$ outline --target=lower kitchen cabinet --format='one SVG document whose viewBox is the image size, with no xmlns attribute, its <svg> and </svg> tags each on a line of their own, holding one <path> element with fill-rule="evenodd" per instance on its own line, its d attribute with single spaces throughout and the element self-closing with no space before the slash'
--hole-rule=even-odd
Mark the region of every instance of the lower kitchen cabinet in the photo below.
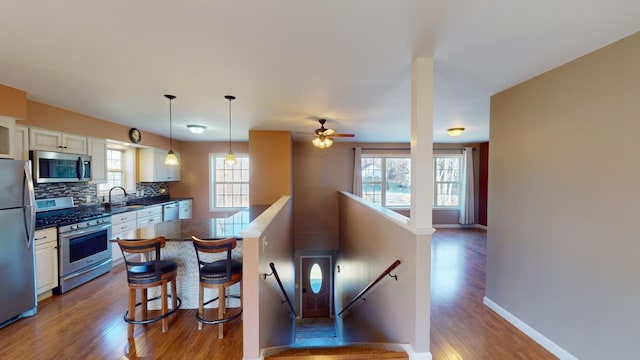
<svg viewBox="0 0 640 360">
<path fill-rule="evenodd" d="M 182 200 L 178 201 L 179 207 L 179 219 L 191 219 L 192 217 L 192 200 L 188 199 L 189 200 Z"/>
<path fill-rule="evenodd" d="M 137 212 L 135 211 L 128 212 L 112 215 L 111 221 L 112 223 L 112 239 L 129 239 L 136 238 L 137 220 Z M 116 242 L 112 242 L 112 258 L 113 264 L 117 264 L 123 262 L 123 256 L 121 250 Z"/>
<path fill-rule="evenodd" d="M 36 287 L 39 300 L 51 296 L 51 289 L 58 287 L 58 256 L 57 231 L 55 227 L 43 229 L 35 231 L 34 239 L 35 247 Z"/>
</svg>

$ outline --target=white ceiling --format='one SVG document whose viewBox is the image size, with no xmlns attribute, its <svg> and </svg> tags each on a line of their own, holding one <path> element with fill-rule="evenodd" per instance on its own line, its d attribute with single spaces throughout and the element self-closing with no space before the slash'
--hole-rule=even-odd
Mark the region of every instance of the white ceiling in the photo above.
<svg viewBox="0 0 640 360">
<path fill-rule="evenodd" d="M 327 125 L 341 132 L 356 133 L 355 142 L 407 142 L 410 135 L 410 66 L 416 56 L 435 57 L 434 142 L 468 142 L 489 140 L 489 96 L 640 30 L 640 0 L 547 0 L 525 1 L 501 0 L 225 0 L 109 0 L 3 1 L 0 11 L 0 83 L 27 91 L 30 99 L 163 135 L 169 136 L 167 93 L 178 96 L 173 103 L 173 136 L 179 140 L 211 141 L 228 140 L 228 104 L 223 95 L 230 94 L 238 97 L 232 104 L 232 140 L 247 141 L 249 129 L 288 130 L 312 134 L 319 118 L 329 118 Z M 448 138 L 445 129 L 456 126 L 468 128 L 460 138 Z M 187 131 L 186 124 L 207 125 L 205 133 L 194 136 Z"/>
</svg>

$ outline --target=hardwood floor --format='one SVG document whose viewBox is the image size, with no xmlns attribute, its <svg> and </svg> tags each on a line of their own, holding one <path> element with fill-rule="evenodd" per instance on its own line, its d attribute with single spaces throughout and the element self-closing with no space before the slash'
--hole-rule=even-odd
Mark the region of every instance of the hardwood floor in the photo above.
<svg viewBox="0 0 640 360">
<path fill-rule="evenodd" d="M 111 272 L 62 296 L 55 296 L 40 302 L 37 316 L 23 319 L 0 330 L 0 359 L 193 359 L 242 360 L 242 321 L 238 319 L 226 325 L 224 339 L 217 339 L 217 327 L 207 326 L 198 332 L 193 310 L 179 310 L 177 316 L 170 319 L 170 332 L 162 334 L 160 322 L 144 326 L 136 326 L 133 344 L 127 343 L 127 327 L 122 318 L 127 305 L 127 286 L 122 264 Z M 440 229 L 433 235 L 432 256 L 431 352 L 434 360 L 479 359 L 554 359 L 556 358 L 481 303 L 485 288 L 485 264 L 486 232 L 478 229 Z"/>
<path fill-rule="evenodd" d="M 486 254 L 486 231 L 479 229 L 438 229 L 433 236 L 432 247 L 431 320 L 431 352 L 434 360 L 481 359 L 557 359 L 553 355 L 495 313 L 481 302 L 485 294 Z"/>
<path fill-rule="evenodd" d="M 123 265 L 118 265 L 109 273 L 91 282 L 60 296 L 54 296 L 39 303 L 37 316 L 20 320 L 0 330 L 0 359 L 151 359 L 199 359 L 238 360 L 242 359 L 242 323 L 239 319 L 226 324 L 224 339 L 218 340 L 218 326 L 206 326 L 198 332 L 195 310 L 179 310 L 177 315 L 171 318 L 169 331 L 163 334 L 161 330 L 161 322 L 135 327 L 134 340 L 130 345 L 127 339 L 127 325 L 123 320 L 124 311 L 127 309 L 128 291 Z"/>
</svg>

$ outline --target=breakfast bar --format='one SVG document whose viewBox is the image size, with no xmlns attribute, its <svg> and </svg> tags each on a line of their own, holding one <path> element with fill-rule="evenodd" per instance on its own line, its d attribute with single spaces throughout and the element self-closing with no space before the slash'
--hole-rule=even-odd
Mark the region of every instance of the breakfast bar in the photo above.
<svg viewBox="0 0 640 360">
<path fill-rule="evenodd" d="M 253 207 L 239 211 L 229 217 L 198 219 L 185 219 L 154 223 L 138 229 L 135 238 L 126 240 L 147 239 L 159 236 L 164 236 L 166 240 L 165 246 L 162 250 L 162 258 L 175 260 L 178 264 L 177 287 L 178 296 L 182 299 L 181 309 L 198 309 L 198 289 L 199 283 L 198 264 L 194 247 L 190 236 L 195 236 L 202 239 L 222 239 L 235 236 L 237 240 L 242 240 L 240 232 L 267 207 Z M 234 259 L 242 260 L 242 241 L 237 241 L 237 247 L 231 252 Z M 240 283 L 230 287 L 229 294 L 240 295 Z M 209 254 L 210 259 L 225 258 L 226 254 Z M 239 301 L 233 298 L 229 300 L 229 307 L 239 306 Z M 157 296 L 159 292 L 158 288 L 148 294 L 152 297 Z M 207 291 L 213 291 L 212 296 L 217 296 L 215 288 Z M 214 307 L 215 304 L 210 304 L 206 307 Z"/>
</svg>

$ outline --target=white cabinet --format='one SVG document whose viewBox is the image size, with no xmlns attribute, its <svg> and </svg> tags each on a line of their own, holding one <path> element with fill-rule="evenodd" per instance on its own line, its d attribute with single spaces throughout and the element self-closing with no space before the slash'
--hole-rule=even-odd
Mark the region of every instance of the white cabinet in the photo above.
<svg viewBox="0 0 640 360">
<path fill-rule="evenodd" d="M 107 183 L 107 143 L 105 139 L 91 138 L 87 138 L 87 143 L 88 153 L 91 157 L 91 179 L 90 183 L 94 184 L 99 183 Z"/>
<path fill-rule="evenodd" d="M 36 286 L 38 295 L 46 294 L 38 299 L 40 299 L 51 295 L 50 291 L 54 288 L 58 286 L 58 262 L 57 239 L 57 229 L 54 227 L 38 230 L 34 234 L 36 270 Z"/>
<path fill-rule="evenodd" d="M 180 181 L 180 165 L 165 165 L 164 160 L 168 151 L 166 150 L 150 148 L 139 149 L 139 182 L 146 182 Z M 180 161 L 180 157 L 179 153 L 175 153 L 176 156 Z"/>
<path fill-rule="evenodd" d="M 29 129 L 26 127 L 16 125 L 15 129 L 14 150 L 15 160 L 29 160 L 29 146 L 28 137 Z"/>
<path fill-rule="evenodd" d="M 192 219 L 192 200 L 188 199 L 190 200 L 184 200 L 178 201 L 179 209 L 179 219 Z"/>
<path fill-rule="evenodd" d="M 132 239 L 136 238 L 137 220 L 137 211 L 132 211 L 128 212 L 122 213 L 112 215 L 111 219 L 112 225 L 112 239 Z M 112 246 L 112 260 L 114 264 L 122 262 L 122 253 L 117 243 L 113 241 Z"/>
<path fill-rule="evenodd" d="M 150 206 L 143 209 L 137 211 L 137 228 L 141 228 L 151 224 L 158 223 L 162 222 L 162 208 L 161 204 L 156 206 Z"/>
<path fill-rule="evenodd" d="M 69 134 L 44 129 L 30 128 L 29 134 L 30 150 L 37 150 L 54 151 L 81 154 L 87 154 L 87 137 Z"/>
<path fill-rule="evenodd" d="M 15 158 L 14 150 L 15 128 L 15 119 L 8 117 L 4 116 L 0 116 L 0 158 Z"/>
</svg>

